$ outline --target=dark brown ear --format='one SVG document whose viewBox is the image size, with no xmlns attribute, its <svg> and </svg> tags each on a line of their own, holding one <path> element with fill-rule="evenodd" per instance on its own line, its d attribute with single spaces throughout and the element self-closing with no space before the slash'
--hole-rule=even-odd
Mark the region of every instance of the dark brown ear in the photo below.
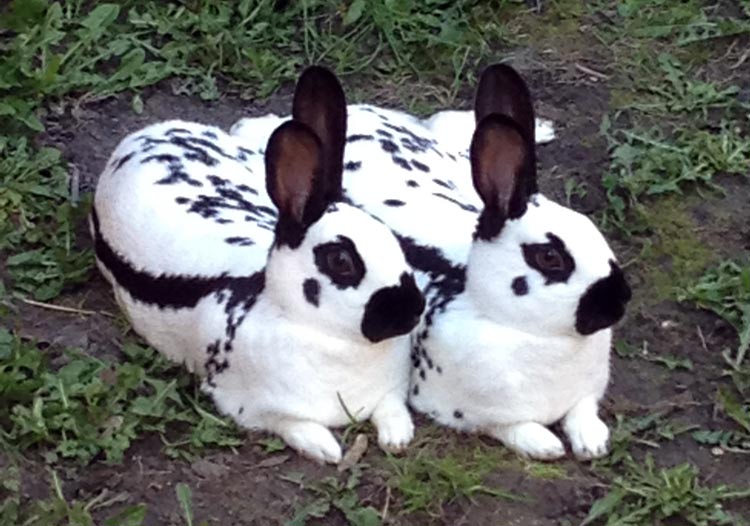
<svg viewBox="0 0 750 526">
<path fill-rule="evenodd" d="M 527 179 L 535 179 L 532 149 L 519 125 L 512 119 L 506 115 L 491 114 L 483 119 L 477 126 L 471 144 L 470 155 L 473 183 L 484 204 L 484 208 L 480 216 L 476 234 L 479 239 L 490 240 L 499 234 L 506 220 L 518 218 L 525 213 L 530 194 Z"/>
<path fill-rule="evenodd" d="M 311 66 L 304 70 L 299 79 L 295 91 L 292 113 L 293 119 L 306 125 L 316 133 L 322 145 L 322 160 L 326 189 L 326 198 L 330 201 L 340 200 L 342 192 L 342 179 L 344 150 L 346 135 L 346 99 L 342 88 L 336 76 L 326 68 L 319 66 Z"/>
<path fill-rule="evenodd" d="M 477 124 L 487 116 L 494 113 L 510 117 L 518 123 L 532 144 L 535 139 L 534 113 L 532 100 L 527 86 L 519 74 L 510 66 L 503 64 L 495 64 L 486 68 L 481 75 L 475 99 L 475 115 Z"/>
<path fill-rule="evenodd" d="M 279 212 L 276 230 L 276 243 L 281 245 L 285 244 L 295 248 L 301 243 L 308 227 L 320 218 L 329 203 L 325 195 L 326 190 L 322 173 L 321 156 L 321 144 L 315 133 L 303 124 L 293 120 L 286 122 L 274 131 L 268 142 L 265 155 L 266 171 L 266 184 L 268 193 Z"/>
</svg>

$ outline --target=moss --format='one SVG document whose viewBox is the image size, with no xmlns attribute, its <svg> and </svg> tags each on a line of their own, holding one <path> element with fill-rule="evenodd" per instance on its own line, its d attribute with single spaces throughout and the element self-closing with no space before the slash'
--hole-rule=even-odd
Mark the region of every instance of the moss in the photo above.
<svg viewBox="0 0 750 526">
<path fill-rule="evenodd" d="M 683 287 L 695 281 L 715 259 L 715 252 L 699 235 L 699 228 L 691 216 L 689 204 L 677 197 L 670 197 L 652 203 L 642 216 L 652 234 L 645 242 L 639 258 L 639 272 L 644 282 L 642 290 L 648 303 L 674 298 L 675 288 Z"/>
</svg>

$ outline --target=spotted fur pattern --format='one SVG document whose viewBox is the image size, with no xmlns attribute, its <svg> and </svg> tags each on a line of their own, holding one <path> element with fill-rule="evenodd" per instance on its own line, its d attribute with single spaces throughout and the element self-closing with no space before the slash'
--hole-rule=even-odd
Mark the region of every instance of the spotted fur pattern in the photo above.
<svg viewBox="0 0 750 526">
<path fill-rule="evenodd" d="M 415 409 L 452 428 L 489 434 L 524 456 L 551 459 L 565 454 L 563 444 L 546 426 L 561 419 L 575 455 L 581 458 L 599 457 L 607 451 L 608 429 L 597 415 L 598 403 L 608 383 L 611 327 L 622 316 L 631 292 L 603 236 L 589 219 L 540 195 L 536 182 L 535 145 L 555 137 L 548 122 L 536 120 L 526 83 L 508 66 L 492 66 L 483 74 L 478 91 L 475 112 L 442 112 L 425 121 L 397 111 L 365 105 L 350 106 L 345 163 L 347 174 L 345 189 L 348 200 L 384 221 L 398 235 L 407 258 L 418 273 L 428 304 L 421 324 L 412 334 L 410 403 Z M 251 120 L 240 120 L 231 130 L 249 148 L 260 139 L 250 131 Z"/>
<path fill-rule="evenodd" d="M 218 128 L 190 122 L 170 121 L 151 125 L 126 137 L 114 151 L 99 179 L 90 222 L 99 269 L 114 288 L 115 297 L 135 330 L 160 352 L 203 376 L 203 389 L 211 395 L 219 409 L 245 427 L 278 433 L 294 448 L 318 461 L 338 462 L 342 449 L 327 427 L 348 424 L 350 414 L 361 420 L 373 419 L 383 449 L 400 451 L 412 438 L 413 428 L 407 407 L 409 332 L 417 322 L 425 304 L 397 240 L 387 227 L 367 213 L 333 196 L 340 194 L 340 174 L 320 174 L 321 157 L 329 146 L 303 123 L 292 122 L 275 131 L 269 143 L 250 148 Z M 312 72 L 330 84 L 325 70 Z"/>
</svg>

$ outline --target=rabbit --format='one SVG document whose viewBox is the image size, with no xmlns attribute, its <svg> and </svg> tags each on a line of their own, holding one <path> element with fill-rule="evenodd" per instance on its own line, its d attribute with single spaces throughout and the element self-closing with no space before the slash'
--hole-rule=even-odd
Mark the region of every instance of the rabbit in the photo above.
<svg viewBox="0 0 750 526">
<path fill-rule="evenodd" d="M 523 79 L 509 65 L 495 64 L 481 74 L 472 118 L 464 112 L 442 112 L 425 121 L 390 110 L 368 106 L 349 107 L 345 192 L 348 199 L 388 224 L 396 232 L 429 303 L 419 327 L 412 334 L 412 374 L 409 405 L 440 423 L 456 429 L 488 434 L 523 456 L 552 460 L 566 454 L 562 441 L 545 426 L 560 420 L 577 458 L 588 459 L 606 455 L 610 430 L 598 416 L 598 404 L 608 384 L 612 325 L 621 319 L 632 294 L 623 272 L 599 229 L 585 216 L 543 197 L 537 188 L 535 144 L 554 139 L 554 129 L 535 118 L 531 96 Z M 231 130 L 239 137 L 248 124 L 241 120 Z"/>
<path fill-rule="evenodd" d="M 293 448 L 316 461 L 336 463 L 342 458 L 341 446 L 328 428 L 370 418 L 377 428 L 379 445 L 386 451 L 401 451 L 413 437 L 414 428 L 406 402 L 409 379 L 409 332 L 417 325 L 426 304 L 398 242 L 389 228 L 362 210 L 342 201 L 342 160 L 346 126 L 346 105 L 343 91 L 334 74 L 322 67 L 310 67 L 302 73 L 295 91 L 293 118 L 277 126 L 261 149 L 251 149 L 218 128 L 192 122 L 172 121 L 156 123 L 126 137 L 116 148 L 98 181 L 90 221 L 98 267 L 114 289 L 115 298 L 136 331 L 161 353 L 203 377 L 202 386 L 220 410 L 243 427 L 277 433 Z"/>
</svg>

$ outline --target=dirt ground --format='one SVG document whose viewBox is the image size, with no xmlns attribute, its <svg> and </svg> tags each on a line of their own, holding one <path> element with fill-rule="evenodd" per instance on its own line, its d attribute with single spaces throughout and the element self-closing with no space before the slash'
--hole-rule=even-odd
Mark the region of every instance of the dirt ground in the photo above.
<svg viewBox="0 0 750 526">
<path fill-rule="evenodd" d="M 310 495 L 284 476 L 301 472 L 309 482 L 332 476 L 341 478 L 334 467 L 316 465 L 287 450 L 267 454 L 255 434 L 236 450 L 215 450 L 192 463 L 166 458 L 157 435 L 140 440 L 127 452 L 123 465 L 110 466 L 98 461 L 85 468 L 69 465 L 61 474 L 67 494 L 82 501 L 107 489 L 114 493 L 127 492 L 128 501 L 148 504 L 147 525 L 183 524 L 182 514 L 174 497 L 174 486 L 181 481 L 192 487 L 195 523 L 252 525 L 279 524 L 293 517 L 295 508 L 308 500 Z M 672 301 L 656 301 L 644 286 L 643 271 L 635 263 L 628 274 L 636 294 L 626 317 L 616 330 L 617 339 L 639 345 L 646 341 L 649 352 L 691 359 L 693 370 L 672 370 L 648 360 L 614 356 L 612 380 L 603 409 L 605 420 L 614 427 L 614 414 L 644 415 L 663 410 L 674 424 L 696 425 L 711 429 L 728 424 L 714 409 L 717 383 L 724 382 L 721 350 L 736 345 L 734 330 L 715 316 Z M 539 477 L 508 453 L 497 455 L 500 460 L 486 482 L 529 498 L 515 501 L 483 495 L 446 504 L 440 517 L 422 513 L 399 515 L 397 497 L 386 486 L 392 471 L 382 453 L 372 446 L 362 462 L 368 466 L 356 491 L 362 504 L 387 510 L 385 524 L 505 525 L 544 526 L 579 524 L 594 501 L 606 493 L 606 483 L 586 464 L 568 460 L 560 463 L 564 478 Z M 585 212 L 600 208 L 604 198 L 598 181 L 607 163 L 607 144 L 598 132 L 603 115 L 609 110 L 610 92 L 607 82 L 574 69 L 575 57 L 558 60 L 552 70 L 531 52 L 518 52 L 513 63 L 526 75 L 538 103 L 538 113 L 555 121 L 559 139 L 539 149 L 540 183 L 544 192 L 564 202 L 563 180 L 570 176 L 589 183 L 586 197 L 572 201 L 576 208 Z M 209 103 L 188 97 L 172 95 L 168 83 L 143 93 L 144 112 L 136 116 L 126 96 L 88 105 L 73 126 L 69 117 L 50 124 L 44 142 L 58 146 L 79 170 L 86 190 L 91 189 L 110 152 L 125 134 L 156 120 L 177 117 L 228 126 L 240 116 L 272 110 L 283 112 L 290 100 L 288 88 L 263 107 L 250 107 L 232 97 Z M 20 334 L 59 346 L 76 346 L 91 354 L 117 358 L 122 332 L 107 316 L 77 316 L 24 306 L 15 321 Z M 690 211 L 701 226 L 698 236 L 716 245 L 716 235 L 722 234 L 721 251 L 730 254 L 750 250 L 750 181 L 734 179 L 726 196 L 712 195 L 691 205 Z M 650 452 L 661 467 L 689 461 L 699 467 L 703 480 L 746 487 L 750 478 L 750 458 L 740 455 L 716 454 L 684 433 L 655 447 L 632 441 L 628 449 L 637 459 Z M 419 420 L 417 437 L 408 454 L 413 455 L 428 445 L 439 454 L 459 448 L 503 449 L 489 439 L 460 435 Z M 58 302 L 89 309 L 115 312 L 117 308 L 105 281 L 95 272 L 88 284 Z M 48 493 L 43 464 L 26 461 L 25 492 L 30 498 Z M 612 240 L 624 262 L 634 255 L 626 240 Z M 344 516 L 334 511 L 325 518 L 313 522 L 320 524 L 347 524 Z M 729 507 L 750 519 L 747 501 Z M 745 78 L 745 90 L 750 86 L 750 76 Z"/>
</svg>

